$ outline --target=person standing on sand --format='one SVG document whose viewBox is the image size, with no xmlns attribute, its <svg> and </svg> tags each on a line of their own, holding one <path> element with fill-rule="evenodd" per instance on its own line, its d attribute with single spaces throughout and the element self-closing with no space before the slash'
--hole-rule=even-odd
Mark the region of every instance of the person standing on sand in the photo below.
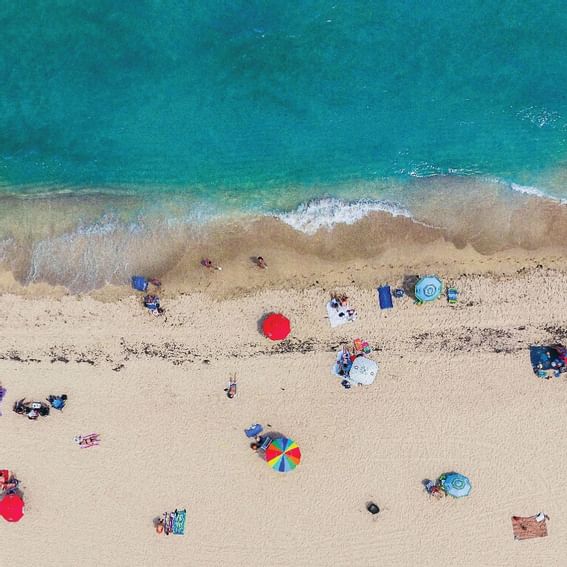
<svg viewBox="0 0 567 567">
<path fill-rule="evenodd" d="M 208 258 L 204 258 L 201 263 L 203 266 L 210 270 L 222 270 L 222 269 L 219 265 L 214 264 L 212 260 Z"/>
<path fill-rule="evenodd" d="M 262 256 L 258 256 L 257 259 L 257 266 L 261 269 L 265 269 L 268 267 L 263 257 Z"/>
</svg>

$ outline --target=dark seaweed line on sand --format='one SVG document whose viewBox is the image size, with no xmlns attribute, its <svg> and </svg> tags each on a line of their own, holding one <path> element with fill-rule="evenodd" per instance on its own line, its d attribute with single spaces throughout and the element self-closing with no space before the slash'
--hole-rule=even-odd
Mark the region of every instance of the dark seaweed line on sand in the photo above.
<svg viewBox="0 0 567 567">
<path fill-rule="evenodd" d="M 121 371 L 129 360 L 161 359 L 175 365 L 182 365 L 188 363 L 208 363 L 221 358 L 243 359 L 278 354 L 334 353 L 342 344 L 340 340 L 320 340 L 313 337 L 302 340 L 294 338 L 270 345 L 251 343 L 225 350 L 219 348 L 210 350 L 203 347 L 189 347 L 187 344 L 175 341 L 166 341 L 162 343 L 140 342 L 130 342 L 123 338 L 119 340 L 119 351 L 115 353 L 106 352 L 100 349 L 81 349 L 68 345 L 55 345 L 41 353 L 28 353 L 12 348 L 0 353 L 0 360 L 30 364 L 46 362 L 69 364 L 69 363 L 94 365 L 109 364 L 116 371 Z M 390 340 L 386 337 L 375 349 L 379 352 L 401 353 L 410 351 L 454 353 L 471 352 L 514 353 L 526 349 L 531 343 L 525 337 L 526 326 L 510 329 L 463 327 L 433 332 L 416 333 L 407 339 Z M 567 328 L 549 325 L 541 328 L 534 327 L 528 330 L 542 337 L 540 342 L 558 342 L 567 338 Z"/>
</svg>

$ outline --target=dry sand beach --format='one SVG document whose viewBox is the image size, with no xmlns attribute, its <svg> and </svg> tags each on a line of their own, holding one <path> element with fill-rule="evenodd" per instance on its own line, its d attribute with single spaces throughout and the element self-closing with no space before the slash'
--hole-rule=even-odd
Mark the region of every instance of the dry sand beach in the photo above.
<svg viewBox="0 0 567 567">
<path fill-rule="evenodd" d="M 320 273 L 317 284 L 283 289 L 273 284 L 262 289 L 261 279 L 279 270 L 268 254 L 269 271 L 248 271 L 249 292 L 240 281 L 228 290 L 221 282 L 230 280 L 230 272 L 200 274 L 196 287 L 209 289 L 186 294 L 165 290 L 166 320 L 149 316 L 132 293 L 110 302 L 116 290 L 109 289 L 87 296 L 30 297 L 7 295 L 0 296 L 0 380 L 8 392 L 2 406 L 2 463 L 22 480 L 27 513 L 19 524 L 0 523 L 3 565 L 22 565 L 38 559 L 43 565 L 124 567 L 152 565 L 309 566 L 501 566 L 564 565 L 567 554 L 567 489 L 562 479 L 567 451 L 566 378 L 544 381 L 532 374 L 528 345 L 565 339 L 567 273 L 555 268 L 520 268 L 508 259 L 508 274 L 451 274 L 450 281 L 460 289 L 460 303 L 416 306 L 408 299 L 398 301 L 391 312 L 380 312 L 372 286 L 360 279 L 345 289 L 360 314 L 356 322 L 331 330 L 324 307 L 333 280 L 344 283 L 358 268 L 344 265 L 344 272 Z M 242 429 L 257 421 L 294 437 L 304 454 L 299 468 L 285 475 L 274 472 L 250 450 Z M 361 335 L 376 348 L 372 356 L 382 367 L 374 385 L 344 390 L 329 371 L 338 346 Z M 474 487 L 469 498 L 433 501 L 424 493 L 421 481 L 454 469 L 468 475 Z M 66 408 L 34 423 L 11 412 L 11 403 L 23 397 L 39 399 L 62 391 L 70 396 Z M 543 510 L 550 516 L 548 538 L 518 542 L 512 536 L 511 515 L 532 515 Z M 288 314 L 293 326 L 290 340 L 273 344 L 258 333 L 258 320 L 272 309 Z M 184 536 L 157 536 L 151 521 L 167 509 L 187 508 L 187 528 Z M 94 431 L 101 433 L 101 446 L 84 452 L 73 441 L 74 436 Z M 224 393 L 230 372 L 238 374 L 238 396 L 230 401 Z M 374 518 L 364 508 L 369 499 L 378 502 L 382 512 Z M 369 268 L 375 286 L 385 277 Z"/>
</svg>

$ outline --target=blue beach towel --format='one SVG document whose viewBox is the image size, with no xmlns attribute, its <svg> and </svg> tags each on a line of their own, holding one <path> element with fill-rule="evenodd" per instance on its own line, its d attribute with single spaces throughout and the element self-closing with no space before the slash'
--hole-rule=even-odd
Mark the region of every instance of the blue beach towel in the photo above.
<svg viewBox="0 0 567 567">
<path fill-rule="evenodd" d="M 173 535 L 184 535 L 186 519 L 186 510 L 176 510 L 174 514 L 173 525 Z"/>
<path fill-rule="evenodd" d="M 381 309 L 391 309 L 393 306 L 392 298 L 391 289 L 389 285 L 379 286 L 377 290 L 378 292 L 378 296 L 379 304 Z"/>
</svg>

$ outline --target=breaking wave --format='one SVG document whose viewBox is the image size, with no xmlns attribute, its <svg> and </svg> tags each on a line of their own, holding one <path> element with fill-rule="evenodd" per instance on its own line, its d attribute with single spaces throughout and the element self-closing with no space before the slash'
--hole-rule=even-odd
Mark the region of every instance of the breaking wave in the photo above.
<svg viewBox="0 0 567 567">
<path fill-rule="evenodd" d="M 353 224 L 373 212 L 384 212 L 396 217 L 413 218 L 410 211 L 398 204 L 384 201 L 366 199 L 354 201 L 346 201 L 335 198 L 325 198 L 315 200 L 302 204 L 293 211 L 273 215 L 297 230 L 310 235 L 314 234 L 321 229 L 330 229 L 339 224 Z"/>
</svg>

